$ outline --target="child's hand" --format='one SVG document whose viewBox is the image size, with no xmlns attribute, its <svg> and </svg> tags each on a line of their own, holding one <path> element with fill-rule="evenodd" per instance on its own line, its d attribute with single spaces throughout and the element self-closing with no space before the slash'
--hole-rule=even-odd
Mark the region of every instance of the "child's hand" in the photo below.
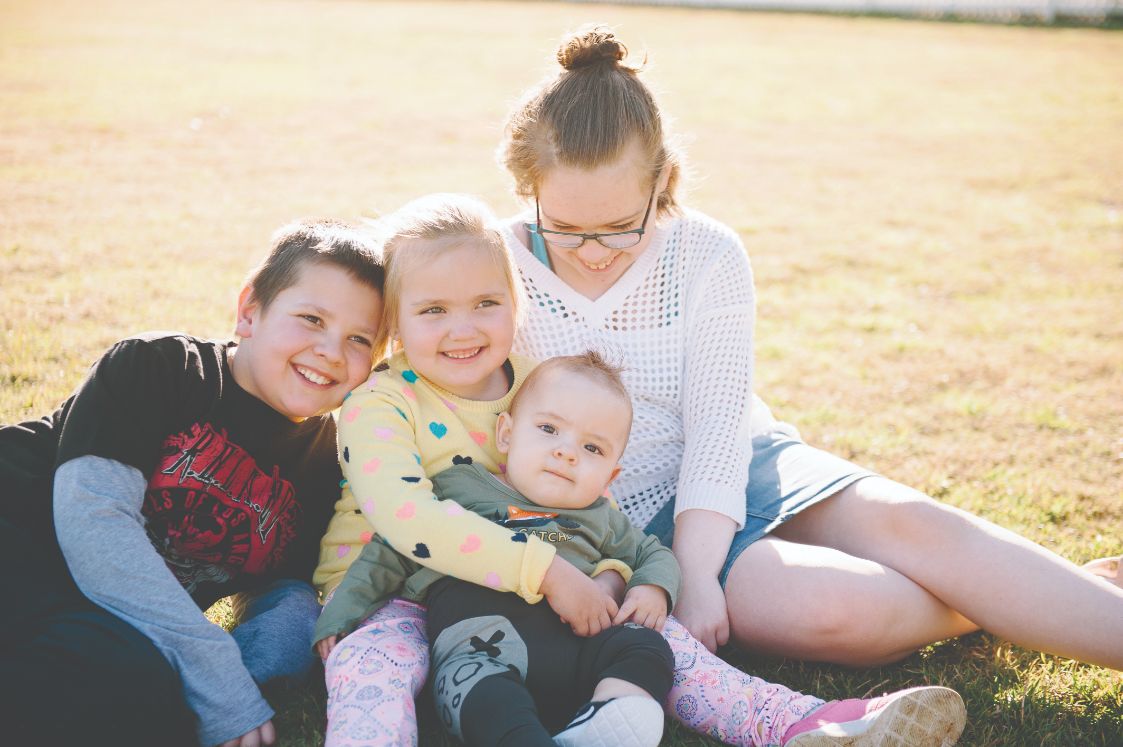
<svg viewBox="0 0 1123 747">
<path fill-rule="evenodd" d="M 618 605 L 623 601 L 626 586 L 626 582 L 621 574 L 617 570 L 608 569 L 593 577 L 593 581 L 599 585 Z"/>
<path fill-rule="evenodd" d="M 619 609 L 615 601 L 595 582 L 561 557 L 555 556 L 542 582 L 540 589 L 550 606 L 558 615 L 563 622 L 569 625 L 576 635 L 584 637 L 592 636 L 611 626 L 613 617 Z"/>
<path fill-rule="evenodd" d="M 234 738 L 223 743 L 218 747 L 267 747 L 275 744 L 276 738 L 275 729 L 270 720 L 248 732 L 240 737 Z"/>
<path fill-rule="evenodd" d="M 613 620 L 613 624 L 621 624 L 630 620 L 649 628 L 662 632 L 668 611 L 667 593 L 659 586 L 648 584 L 634 586 L 628 590 L 618 613 Z"/>
<path fill-rule="evenodd" d="M 321 659 L 321 660 L 325 661 L 338 642 L 340 636 L 336 635 L 332 635 L 319 641 L 315 644 L 315 648 Z"/>
</svg>

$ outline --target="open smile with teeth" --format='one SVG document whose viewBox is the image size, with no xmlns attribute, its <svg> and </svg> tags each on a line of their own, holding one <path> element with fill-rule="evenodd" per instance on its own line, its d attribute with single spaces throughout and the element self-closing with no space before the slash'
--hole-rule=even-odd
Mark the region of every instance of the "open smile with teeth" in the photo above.
<svg viewBox="0 0 1123 747">
<path fill-rule="evenodd" d="M 442 354 L 447 357 L 456 360 L 463 360 L 472 358 L 478 355 L 482 351 L 483 347 L 478 347 L 474 348 L 451 351 L 444 351 Z"/>
<path fill-rule="evenodd" d="M 312 370 L 301 366 L 294 366 L 295 371 L 309 382 L 321 386 L 327 386 L 335 383 L 335 381 Z"/>
<path fill-rule="evenodd" d="M 595 264 L 583 261 L 582 259 L 582 263 L 591 270 L 596 271 L 607 269 L 615 261 L 619 254 L 611 256 L 607 259 L 600 263 Z"/>
</svg>

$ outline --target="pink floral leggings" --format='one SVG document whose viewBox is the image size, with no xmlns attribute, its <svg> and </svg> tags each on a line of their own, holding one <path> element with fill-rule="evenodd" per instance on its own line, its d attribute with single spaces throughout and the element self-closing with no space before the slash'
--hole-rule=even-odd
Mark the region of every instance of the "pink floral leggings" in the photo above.
<svg viewBox="0 0 1123 747">
<path fill-rule="evenodd" d="M 337 645 L 325 663 L 328 698 L 326 747 L 354 747 L 358 746 L 407 747 L 417 745 L 418 737 L 414 701 L 428 674 L 429 656 L 424 607 L 397 598 L 370 617 Z M 824 701 L 745 674 L 706 650 L 677 620 L 669 616 L 663 633 L 675 656 L 674 683 L 665 703 L 667 712 L 690 729 L 732 745 L 778 745 L 787 729 Z"/>
</svg>

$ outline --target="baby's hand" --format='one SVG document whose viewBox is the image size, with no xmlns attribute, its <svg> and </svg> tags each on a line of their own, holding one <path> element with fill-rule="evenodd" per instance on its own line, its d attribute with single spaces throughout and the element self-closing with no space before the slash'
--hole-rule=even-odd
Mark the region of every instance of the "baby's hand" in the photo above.
<svg viewBox="0 0 1123 747">
<path fill-rule="evenodd" d="M 648 584 L 642 584 L 631 588 L 627 592 L 618 613 L 613 620 L 613 624 L 621 624 L 630 620 L 646 627 L 662 632 L 668 611 L 667 593 L 659 586 Z"/>
<path fill-rule="evenodd" d="M 336 635 L 332 635 L 319 641 L 315 644 L 315 648 L 321 659 L 321 660 L 325 661 L 338 642 L 340 636 Z"/>
<path fill-rule="evenodd" d="M 612 624 L 613 616 L 618 612 L 618 605 L 599 585 L 560 556 L 555 556 L 540 586 L 540 591 L 550 606 L 563 622 L 569 625 L 575 634 L 581 637 L 591 637 Z"/>
<path fill-rule="evenodd" d="M 626 587 L 626 583 L 621 574 L 617 571 L 612 569 L 608 569 L 593 577 L 593 581 L 603 590 L 618 604 L 622 603 Z"/>
</svg>

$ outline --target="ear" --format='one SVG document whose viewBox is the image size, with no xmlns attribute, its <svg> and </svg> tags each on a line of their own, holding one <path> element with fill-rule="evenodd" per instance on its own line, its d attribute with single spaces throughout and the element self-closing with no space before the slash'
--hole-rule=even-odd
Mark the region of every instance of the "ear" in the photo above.
<svg viewBox="0 0 1123 747">
<path fill-rule="evenodd" d="M 235 335 L 240 338 L 250 338 L 253 332 L 253 328 L 260 310 L 260 305 L 252 296 L 252 286 L 246 285 L 239 294 L 237 305 L 235 329 Z"/>
<path fill-rule="evenodd" d="M 510 437 L 512 429 L 512 420 L 509 412 L 504 412 L 499 414 L 496 425 L 496 446 L 498 451 L 502 454 L 507 454 L 509 450 Z"/>
<path fill-rule="evenodd" d="M 603 489 L 602 488 L 602 493 L 606 491 L 609 485 L 618 477 L 622 470 L 621 464 L 617 463 L 607 481 Z"/>
</svg>

